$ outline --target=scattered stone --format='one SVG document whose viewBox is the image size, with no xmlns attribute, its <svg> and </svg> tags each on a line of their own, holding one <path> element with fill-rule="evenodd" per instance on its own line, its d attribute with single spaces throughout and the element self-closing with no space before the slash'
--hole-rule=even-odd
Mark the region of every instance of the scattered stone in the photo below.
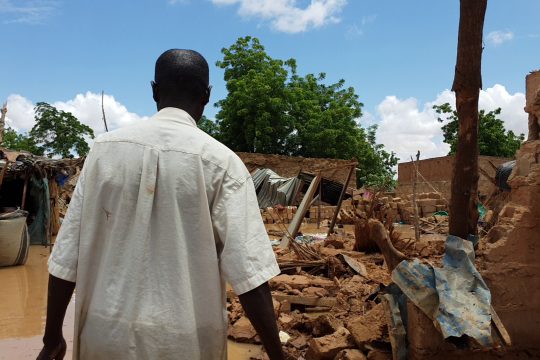
<svg viewBox="0 0 540 360">
<path fill-rule="evenodd" d="M 343 321 L 336 318 L 333 315 L 325 314 L 318 317 L 318 318 L 313 321 L 313 328 L 312 333 L 314 337 L 320 337 L 332 334 L 336 332 L 340 328 L 344 327 Z"/>
<path fill-rule="evenodd" d="M 393 358 L 392 354 L 388 352 L 384 352 L 379 350 L 373 350 L 369 352 L 367 358 L 369 360 L 392 360 Z"/>
<path fill-rule="evenodd" d="M 303 275 L 290 275 L 282 274 L 275 277 L 268 282 L 271 288 L 277 287 L 281 284 L 288 286 L 294 289 L 298 289 L 300 290 L 305 288 L 314 286 L 316 287 L 331 288 L 335 286 L 334 282 L 328 279 L 320 277 L 310 277 Z"/>
<path fill-rule="evenodd" d="M 303 295 L 312 296 L 325 297 L 329 296 L 329 292 L 326 289 L 318 287 L 307 287 L 302 290 Z"/>
<path fill-rule="evenodd" d="M 346 349 L 354 347 L 354 343 L 351 338 L 350 333 L 347 329 L 342 327 L 340 328 L 333 334 L 318 338 L 314 338 L 309 341 L 309 347 L 306 356 L 306 360 L 333 360 L 339 352 Z"/>
<path fill-rule="evenodd" d="M 343 350 L 340 352 L 338 354 L 334 359 L 335 360 L 367 360 L 366 356 L 359 350 L 357 349 L 345 349 L 347 350 Z"/>
<path fill-rule="evenodd" d="M 305 335 L 303 334 L 301 334 L 295 338 L 294 339 L 289 341 L 288 344 L 299 350 L 303 349 L 307 347 L 309 338 Z"/>
<path fill-rule="evenodd" d="M 279 331 L 279 335 L 280 341 L 282 344 L 286 344 L 291 337 L 289 334 L 283 331 Z"/>
<path fill-rule="evenodd" d="M 386 321 L 386 316 L 384 312 L 384 308 L 382 304 L 377 304 L 367 313 L 365 315 L 356 317 L 347 322 L 346 327 L 350 332 L 357 346 L 363 350 L 367 350 L 366 345 L 376 342 L 387 341 L 387 337 L 388 333 Z"/>
<path fill-rule="evenodd" d="M 247 317 L 243 316 L 238 320 L 231 326 L 229 327 L 228 332 L 228 337 L 238 342 L 245 343 L 256 343 L 255 338 L 257 334 L 251 323 Z"/>
</svg>

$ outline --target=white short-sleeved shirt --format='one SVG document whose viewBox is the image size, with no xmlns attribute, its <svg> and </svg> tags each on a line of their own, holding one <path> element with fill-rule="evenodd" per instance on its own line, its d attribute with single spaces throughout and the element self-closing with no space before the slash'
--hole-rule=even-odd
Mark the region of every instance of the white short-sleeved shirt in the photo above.
<svg viewBox="0 0 540 360">
<path fill-rule="evenodd" d="M 241 160 L 229 149 L 197 128 L 195 121 L 184 111 L 176 108 L 164 108 L 148 121 L 103 135 L 97 139 L 86 161 L 49 261 L 49 271 L 53 276 L 77 283 L 74 359 L 208 359 L 226 359 L 226 338 L 225 281 L 229 282 L 238 295 L 255 288 L 280 272 L 261 218 L 251 177 Z"/>
</svg>

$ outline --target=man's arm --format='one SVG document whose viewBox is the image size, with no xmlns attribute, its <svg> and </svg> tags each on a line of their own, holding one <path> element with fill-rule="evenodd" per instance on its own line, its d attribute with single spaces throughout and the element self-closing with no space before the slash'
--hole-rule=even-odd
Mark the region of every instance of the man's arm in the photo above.
<svg viewBox="0 0 540 360">
<path fill-rule="evenodd" d="M 275 317 L 270 289 L 267 282 L 258 287 L 239 296 L 240 302 L 246 314 L 260 337 L 268 355 L 271 360 L 283 360 L 285 359 L 283 354 L 279 337 L 278 329 Z"/>
<path fill-rule="evenodd" d="M 66 345 L 62 331 L 62 327 L 67 307 L 70 301 L 75 287 L 75 283 L 71 282 L 49 275 L 47 314 L 45 333 L 43 338 L 44 346 L 42 350 L 38 356 L 37 360 L 62 359 L 65 352 Z"/>
</svg>

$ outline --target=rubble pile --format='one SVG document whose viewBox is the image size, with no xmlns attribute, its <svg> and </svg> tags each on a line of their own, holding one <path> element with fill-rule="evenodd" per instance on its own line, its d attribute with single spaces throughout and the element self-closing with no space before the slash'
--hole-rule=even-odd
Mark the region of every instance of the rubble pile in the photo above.
<svg viewBox="0 0 540 360">
<path fill-rule="evenodd" d="M 332 234 L 323 241 L 308 243 L 290 242 L 290 249 L 276 249 L 275 251 L 282 273 L 269 282 L 274 300 L 276 316 L 280 332 L 287 334 L 284 348 L 290 358 L 311 360 L 326 359 L 392 359 L 392 351 L 387 322 L 388 318 L 383 303 L 383 295 L 386 288 L 392 283 L 386 254 L 354 251 L 356 240 L 354 234 L 350 231 L 342 234 Z M 228 334 L 229 338 L 237 342 L 260 343 L 255 331 L 244 314 L 238 299 L 232 292 L 228 292 L 228 307 L 230 328 Z M 394 229 L 395 246 L 404 252 L 406 257 L 428 255 L 431 261 L 439 262 L 434 258 L 442 256 L 444 246 L 435 246 L 428 242 L 421 244 L 410 244 L 404 241 L 399 241 L 401 234 Z"/>
</svg>

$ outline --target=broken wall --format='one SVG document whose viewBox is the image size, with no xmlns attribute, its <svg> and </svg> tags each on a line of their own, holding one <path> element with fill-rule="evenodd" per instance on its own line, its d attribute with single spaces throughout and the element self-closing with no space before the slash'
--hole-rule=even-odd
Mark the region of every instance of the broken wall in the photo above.
<svg viewBox="0 0 540 360">
<path fill-rule="evenodd" d="M 525 110 L 529 115 L 529 121 L 528 128 L 529 132 L 528 136 L 528 140 L 536 140 L 540 139 L 540 70 L 531 72 L 526 78 L 526 105 Z"/>
<path fill-rule="evenodd" d="M 454 165 L 455 156 L 449 156 L 420 160 L 418 164 L 420 173 L 423 177 L 419 176 L 417 186 L 417 192 L 421 193 L 424 192 L 428 193 L 434 191 L 433 187 L 445 197 L 443 198 L 450 199 L 451 189 L 451 182 Z M 413 192 L 414 170 L 414 166 L 413 162 L 398 163 L 398 186 L 395 192 L 400 196 L 404 196 Z M 497 167 L 502 164 L 513 159 L 488 156 L 479 156 L 479 167 L 494 177 L 496 172 L 490 164 L 491 163 Z M 481 173 L 480 174 L 478 188 L 481 195 L 490 195 L 496 186 Z"/>
<path fill-rule="evenodd" d="M 283 177 L 293 177 L 298 175 L 302 171 L 311 173 L 315 173 L 320 170 L 335 168 L 332 170 L 325 171 L 321 174 L 325 178 L 342 183 L 346 181 L 349 169 L 346 165 L 351 164 L 352 160 L 329 159 L 317 158 L 292 157 L 281 155 L 238 152 L 237 154 L 244 163 L 250 172 L 258 168 L 268 168 Z M 356 172 L 354 170 L 349 185 L 354 188 L 356 184 Z"/>
<path fill-rule="evenodd" d="M 540 214 L 540 140 L 526 142 L 518 153 L 516 166 L 508 181 L 512 189 L 510 202 L 501 210 L 497 224 L 488 232 L 486 248 L 484 253 L 485 265 L 482 273 L 492 292 L 493 305 L 509 332 L 516 349 L 527 349 L 529 353 L 540 354 Z"/>
</svg>

